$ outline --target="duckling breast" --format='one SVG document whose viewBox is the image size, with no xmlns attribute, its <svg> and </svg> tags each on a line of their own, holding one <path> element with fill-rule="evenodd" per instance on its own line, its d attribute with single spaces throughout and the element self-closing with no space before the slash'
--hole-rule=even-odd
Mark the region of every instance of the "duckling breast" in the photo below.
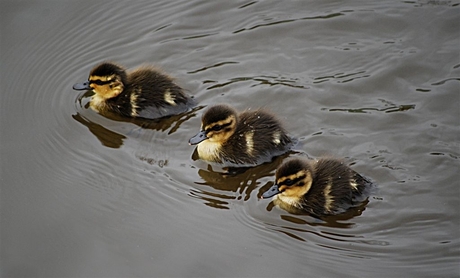
<svg viewBox="0 0 460 278">
<path fill-rule="evenodd" d="M 198 144 L 197 149 L 200 158 L 211 162 L 222 163 L 222 161 L 220 157 L 221 149 L 222 145 L 217 142 L 215 142 L 208 140 L 204 140 Z"/>
</svg>

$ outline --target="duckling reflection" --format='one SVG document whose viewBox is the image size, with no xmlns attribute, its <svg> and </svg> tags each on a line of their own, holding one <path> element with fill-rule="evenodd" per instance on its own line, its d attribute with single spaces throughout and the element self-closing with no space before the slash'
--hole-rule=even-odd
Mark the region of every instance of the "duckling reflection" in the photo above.
<svg viewBox="0 0 460 278">
<path fill-rule="evenodd" d="M 351 227 L 356 223 L 349 221 L 355 217 L 360 216 L 364 211 L 369 201 L 365 200 L 359 205 L 355 207 L 352 207 L 340 214 L 334 215 L 325 215 L 319 216 L 299 210 L 294 210 L 287 211 L 289 215 L 282 214 L 280 217 L 283 220 L 299 225 L 299 224 L 311 226 L 321 226 L 337 228 L 347 228 Z M 271 211 L 276 205 L 272 202 L 270 202 L 267 207 L 267 211 Z M 262 191 L 266 188 L 265 186 L 260 190 Z M 283 223 L 283 227 L 287 224 Z"/>
<path fill-rule="evenodd" d="M 239 171 L 232 171 L 225 168 L 226 172 L 215 171 L 210 164 L 207 169 L 199 169 L 198 172 L 199 175 L 205 182 L 195 182 L 196 184 L 200 185 L 209 186 L 215 190 L 201 190 L 199 193 L 196 189 L 190 194 L 206 201 L 209 206 L 220 208 L 229 208 L 224 205 L 224 203 L 228 205 L 227 200 L 232 199 L 242 199 L 245 201 L 249 200 L 252 192 L 260 186 L 260 180 L 264 178 L 273 176 L 276 168 L 288 154 L 273 159 L 275 160 L 271 163 L 267 163 L 254 167 L 245 168 L 244 171 L 238 168 Z M 238 193 L 236 197 L 234 192 Z"/>
<path fill-rule="evenodd" d="M 270 161 L 275 157 L 287 153 L 293 145 L 293 143 L 278 119 L 269 113 L 261 109 L 252 111 L 248 110 L 238 114 L 232 107 L 225 105 L 216 105 L 209 108 L 202 117 L 201 131 L 189 140 L 189 145 L 198 145 L 196 151 L 199 158 L 209 162 L 234 167 L 246 167 L 259 165 Z"/>
<path fill-rule="evenodd" d="M 175 84 L 173 78 L 152 67 L 145 66 L 128 73 L 123 67 L 112 62 L 103 62 L 92 69 L 89 75 L 87 82 L 74 84 L 73 89 L 78 90 L 90 90 L 94 92 L 90 102 L 90 107 L 94 110 L 102 114 L 110 112 L 126 117 L 153 119 L 184 113 L 190 109 L 194 104 L 191 98 L 184 93 L 182 88 Z"/>
<path fill-rule="evenodd" d="M 197 112 L 198 111 L 204 108 L 204 106 L 198 106 L 185 113 L 179 115 L 175 115 L 158 119 L 151 119 L 129 118 L 123 117 L 116 113 L 106 112 L 104 117 L 110 120 L 120 122 L 131 123 L 138 126 L 140 128 L 135 128 L 125 134 L 118 133 L 107 128 L 91 119 L 90 115 L 86 115 L 85 111 L 78 112 L 72 116 L 76 121 L 86 126 L 91 133 L 96 136 L 103 145 L 112 148 L 119 148 L 123 143 L 124 139 L 126 139 L 129 134 L 141 133 L 140 127 L 142 129 L 148 129 L 160 131 L 168 131 L 168 134 L 172 134 L 178 130 L 182 124 L 191 118 L 195 117 Z M 87 109 L 90 104 L 84 100 L 92 94 L 88 91 L 76 99 L 79 107 Z"/>
<path fill-rule="evenodd" d="M 97 124 L 88 120 L 83 117 L 78 113 L 72 116 L 73 119 L 87 127 L 90 132 L 96 136 L 103 146 L 111 148 L 120 148 L 123 144 L 123 140 L 127 138 L 127 137 L 123 135 L 110 130 L 106 128 L 99 124 Z"/>
<path fill-rule="evenodd" d="M 324 230 L 318 231 L 310 227 L 328 227 L 338 229 L 345 229 L 353 227 L 355 224 L 351 219 L 361 214 L 364 209 L 364 203 L 358 207 L 352 208 L 343 214 L 337 215 L 324 216 L 320 218 L 314 215 L 288 215 L 284 214 L 280 215 L 280 219 L 276 219 L 271 223 L 266 223 L 270 229 L 281 233 L 299 241 L 308 241 L 308 234 L 315 234 L 316 236 L 331 240 L 336 240 L 342 242 L 356 243 L 357 240 L 364 241 L 362 236 L 356 236 L 348 234 L 342 234 L 338 231 L 331 233 Z M 387 242 L 382 241 L 378 244 L 387 245 Z"/>
<path fill-rule="evenodd" d="M 367 199 L 371 182 L 354 171 L 339 160 L 331 158 L 322 158 L 313 162 L 298 158 L 294 158 L 285 162 L 277 169 L 276 173 L 275 184 L 267 191 L 263 193 L 262 198 L 268 198 L 273 197 L 273 204 L 289 212 L 296 213 L 307 213 L 318 216 L 336 215 L 344 212 L 353 207 L 359 206 Z"/>
</svg>

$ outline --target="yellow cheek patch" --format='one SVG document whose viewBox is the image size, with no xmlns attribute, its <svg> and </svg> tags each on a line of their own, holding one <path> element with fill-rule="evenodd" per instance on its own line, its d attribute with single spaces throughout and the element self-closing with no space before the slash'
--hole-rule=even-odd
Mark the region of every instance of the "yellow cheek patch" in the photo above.
<svg viewBox="0 0 460 278">
<path fill-rule="evenodd" d="M 302 170 L 295 174 L 278 179 L 277 183 L 280 184 L 286 180 L 289 179 L 294 180 L 300 177 L 305 176 L 305 177 L 300 180 L 296 183 L 298 185 L 290 185 L 292 186 L 285 185 L 281 185 L 278 190 L 282 192 L 280 195 L 285 196 L 291 198 L 302 198 L 310 189 L 312 185 L 312 177 L 310 172 Z"/>
<path fill-rule="evenodd" d="M 301 186 L 284 186 L 284 185 L 279 188 L 279 190 L 283 193 L 280 193 L 280 195 L 292 198 L 298 198 L 298 199 L 302 198 L 304 194 L 308 191 L 305 185 Z"/>
<path fill-rule="evenodd" d="M 213 131 L 209 132 L 205 135 L 207 136 L 209 141 L 214 142 L 216 142 L 220 144 L 224 144 L 232 134 L 233 133 L 228 131 L 212 132 Z"/>
<path fill-rule="evenodd" d="M 112 82 L 113 87 L 112 88 L 110 84 L 103 85 L 99 85 L 92 83 L 90 86 L 96 95 L 103 99 L 107 99 L 112 98 L 118 96 L 124 89 L 124 85 L 120 82 Z M 137 101 L 137 97 L 136 100 L 129 99 L 132 105 L 133 101 Z"/>
<path fill-rule="evenodd" d="M 283 191 L 287 188 L 289 187 L 287 186 L 283 185 L 278 188 L 279 191 Z"/>
<path fill-rule="evenodd" d="M 205 126 L 201 130 L 203 130 L 207 131 L 206 135 L 209 139 L 210 141 L 214 142 L 218 142 L 222 144 L 228 140 L 232 135 L 233 134 L 235 129 L 236 121 L 235 117 L 232 115 L 225 119 L 220 121 L 214 122 Z M 213 128 L 216 126 L 225 126 L 225 127 L 219 130 L 214 131 Z M 203 127 L 203 123 L 202 122 L 202 127 Z"/>
</svg>

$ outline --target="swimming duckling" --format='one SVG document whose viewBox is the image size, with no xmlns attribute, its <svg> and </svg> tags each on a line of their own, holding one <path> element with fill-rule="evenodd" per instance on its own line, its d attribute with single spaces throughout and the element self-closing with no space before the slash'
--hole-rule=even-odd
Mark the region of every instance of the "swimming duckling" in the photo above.
<svg viewBox="0 0 460 278">
<path fill-rule="evenodd" d="M 136 117 L 152 119 L 179 114 L 185 112 L 193 105 L 191 100 L 183 91 L 179 86 L 175 84 L 172 78 L 152 67 L 141 67 L 129 73 L 122 67 L 111 62 L 104 62 L 92 68 L 87 82 L 74 84 L 73 89 L 78 90 L 91 90 L 95 93 L 92 97 L 90 103 L 90 107 L 97 112 L 103 112 L 108 111 L 116 113 L 126 117 Z"/>
<path fill-rule="evenodd" d="M 367 197 L 365 193 L 367 188 L 372 184 L 369 181 L 338 160 L 330 158 L 322 158 L 313 163 L 300 158 L 294 158 L 283 163 L 277 170 L 275 184 L 267 191 L 262 196 L 262 198 L 269 198 L 273 196 L 273 203 L 281 208 L 290 212 L 299 213 L 306 212 L 319 216 L 339 214 L 352 207 L 360 205 Z"/>
<path fill-rule="evenodd" d="M 201 131 L 189 140 L 189 145 L 194 145 L 198 144 L 197 149 L 198 157 L 207 161 L 221 164 L 225 166 L 240 167 L 255 166 L 272 160 L 272 158 L 288 152 L 292 145 L 292 140 L 286 133 L 280 122 L 271 114 L 261 109 L 252 111 L 248 110 L 239 114 L 231 107 L 226 105 L 216 105 L 209 108 L 202 117 Z"/>
</svg>

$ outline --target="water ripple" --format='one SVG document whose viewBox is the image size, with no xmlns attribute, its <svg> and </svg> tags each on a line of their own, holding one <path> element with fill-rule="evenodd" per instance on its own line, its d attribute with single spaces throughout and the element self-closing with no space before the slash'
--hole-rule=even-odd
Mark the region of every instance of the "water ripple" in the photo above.
<svg viewBox="0 0 460 278">
<path fill-rule="evenodd" d="M 192 74 L 197 73 L 199 72 L 208 70 L 214 68 L 220 67 L 224 65 L 231 64 L 239 64 L 238 62 L 226 61 L 225 62 L 221 62 L 213 64 L 213 65 L 202 67 L 202 68 L 187 72 L 188 74 Z"/>
<path fill-rule="evenodd" d="M 4 242 L 13 255 L 4 264 L 10 269 L 32 267 L 31 276 L 84 276 L 121 271 L 121 275 L 147 276 L 153 269 L 160 276 L 223 276 L 236 270 L 235 276 L 284 276 L 305 276 L 304 268 L 313 276 L 372 275 L 383 276 L 393 269 L 407 276 L 452 274 L 453 265 L 458 271 L 457 201 L 456 190 L 459 161 L 456 109 L 458 82 L 458 30 L 453 27 L 458 18 L 456 2 L 409 1 L 394 3 L 360 3 L 248 1 L 234 2 L 191 1 L 115 2 L 102 0 L 93 3 L 46 1 L 1 4 L 15 13 L 2 12 L 2 69 L 3 93 L 0 104 L 3 112 L 2 154 L 6 153 L 2 180 L 7 210 L 1 224 L 12 243 Z M 259 197 L 273 182 L 278 161 L 231 176 L 193 160 L 187 141 L 200 125 L 199 110 L 170 121 L 158 122 L 123 121 L 99 115 L 87 107 L 89 95 L 77 95 L 71 85 L 86 79 L 91 68 L 102 60 L 114 60 L 130 68 L 143 63 L 159 63 L 186 84 L 185 88 L 209 103 L 231 103 L 241 109 L 265 104 L 278 112 L 305 144 L 304 148 L 316 155 L 329 152 L 350 158 L 354 166 L 378 181 L 381 191 L 363 207 L 340 216 L 324 219 L 288 214 Z M 61 268 L 48 267 L 59 260 Z M 330 269 L 332 257 L 337 268 Z M 277 256 L 286 256 L 287 264 Z"/>
<path fill-rule="evenodd" d="M 414 104 L 406 104 L 398 105 L 393 103 L 393 102 L 381 99 L 379 99 L 385 107 L 383 108 L 374 107 L 356 108 L 321 108 L 321 110 L 326 111 L 335 112 L 340 111 L 338 112 L 359 113 L 369 113 L 373 111 L 388 113 L 401 112 L 405 112 L 409 110 L 415 109 L 416 105 Z"/>
<path fill-rule="evenodd" d="M 218 83 L 206 88 L 208 90 L 210 90 L 218 88 L 222 88 L 226 86 L 241 82 L 248 82 L 253 83 L 248 87 L 253 87 L 265 85 L 271 86 L 275 86 L 279 85 L 289 87 L 301 89 L 308 89 L 308 87 L 303 85 L 297 85 L 297 80 L 293 78 L 289 78 L 277 76 L 248 76 L 244 77 L 234 77 L 227 81 L 219 83 L 216 81 L 209 80 L 205 80 L 205 83 Z"/>
<path fill-rule="evenodd" d="M 232 32 L 235 34 L 241 33 L 242 32 L 249 31 L 260 28 L 265 27 L 267 27 L 275 25 L 280 25 L 284 24 L 289 23 L 306 20 L 328 19 L 330 19 L 336 17 L 346 15 L 343 13 L 330 13 L 332 14 L 323 15 L 319 16 L 307 17 L 292 19 L 279 20 L 267 23 L 263 23 L 255 24 L 254 26 L 242 28 Z"/>
</svg>

